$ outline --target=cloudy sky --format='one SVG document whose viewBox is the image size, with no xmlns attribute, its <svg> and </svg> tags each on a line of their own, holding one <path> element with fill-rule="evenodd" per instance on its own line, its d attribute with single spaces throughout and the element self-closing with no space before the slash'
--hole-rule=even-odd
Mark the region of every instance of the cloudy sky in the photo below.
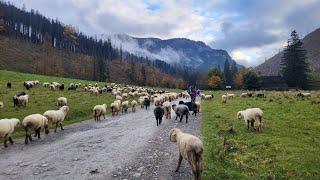
<svg viewBox="0 0 320 180">
<path fill-rule="evenodd" d="M 255 66 L 262 62 L 276 53 L 284 46 L 291 30 L 296 29 L 302 37 L 320 26 L 320 0 L 193 0 L 120 0 L 9 0 L 18 7 L 26 6 L 27 10 L 34 9 L 50 18 L 56 18 L 64 23 L 73 25 L 79 30 L 91 35 L 96 35 L 99 37 L 103 34 L 123 33 L 138 37 L 156 37 L 164 39 L 179 37 L 183 37 L 203 41 L 215 49 L 226 49 L 237 62 L 246 66 Z"/>
</svg>

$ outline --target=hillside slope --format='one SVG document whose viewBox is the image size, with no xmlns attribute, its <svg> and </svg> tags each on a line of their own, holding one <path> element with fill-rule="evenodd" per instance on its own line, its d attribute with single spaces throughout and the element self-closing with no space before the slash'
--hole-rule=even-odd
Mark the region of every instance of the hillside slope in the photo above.
<svg viewBox="0 0 320 180">
<path fill-rule="evenodd" d="M 156 38 L 139 38 L 133 37 L 123 34 L 119 34 L 110 36 L 112 43 L 120 47 L 120 46 L 125 50 L 134 54 L 138 56 L 145 57 L 152 59 L 156 59 L 164 61 L 168 63 L 184 67 L 185 66 L 198 71 L 204 72 L 210 68 L 219 66 L 223 68 L 226 58 L 230 63 L 235 62 L 230 56 L 227 51 L 223 50 L 219 50 L 213 49 L 207 45 L 203 42 L 199 41 L 195 41 L 188 39 L 184 38 L 180 38 L 166 39 L 164 40 Z"/>
<path fill-rule="evenodd" d="M 305 36 L 302 40 L 304 48 L 307 50 L 308 62 L 310 66 L 310 68 L 312 72 L 315 77 L 320 78 L 320 28 L 319 28 Z M 260 65 L 255 68 L 257 71 L 261 72 L 262 75 L 276 75 L 280 72 L 281 66 L 280 68 L 281 59 L 283 55 L 283 51 L 282 51 L 277 54 L 269 59 L 267 61 Z"/>
<path fill-rule="evenodd" d="M 93 80 L 97 79 L 98 74 L 97 70 L 100 65 L 90 56 L 79 53 L 68 52 L 63 50 L 56 49 L 45 43 L 41 45 L 34 44 L 24 40 L 17 39 L 13 37 L 8 37 L 0 35 L 0 69 L 37 74 L 58 76 L 63 77 L 71 77 L 81 79 Z M 174 88 L 178 87 L 182 88 L 184 84 L 181 79 L 174 78 L 168 74 L 164 73 L 160 69 L 139 63 L 130 64 L 129 62 L 118 60 L 120 59 L 115 59 L 108 62 L 108 67 L 109 81 L 120 83 L 132 83 L 128 77 L 133 73 L 135 78 L 134 80 L 134 84 L 142 84 L 143 79 L 142 68 L 144 68 L 147 75 L 144 83 L 149 86 L 166 87 L 170 87 Z"/>
</svg>

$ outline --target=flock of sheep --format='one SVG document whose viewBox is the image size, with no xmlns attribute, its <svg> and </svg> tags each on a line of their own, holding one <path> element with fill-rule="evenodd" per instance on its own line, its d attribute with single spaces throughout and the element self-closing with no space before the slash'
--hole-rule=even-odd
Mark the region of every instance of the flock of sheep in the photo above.
<svg viewBox="0 0 320 180">
<path fill-rule="evenodd" d="M 126 114 L 130 106 L 135 113 L 138 105 L 142 108 L 149 109 L 151 101 L 155 104 L 154 113 L 157 125 L 161 125 L 163 115 L 167 119 L 172 119 L 171 111 L 173 110 L 176 115 L 176 120 L 180 117 L 180 123 L 185 115 L 186 124 L 191 110 L 195 116 L 200 112 L 200 102 L 185 102 L 180 100 L 178 104 L 172 104 L 171 102 L 179 98 L 190 99 L 190 95 L 185 91 L 180 93 L 164 91 L 155 89 L 132 86 L 123 86 L 112 83 L 111 85 L 100 88 L 97 84 L 91 85 L 91 84 L 71 83 L 67 90 L 75 90 L 82 87 L 84 91 L 92 93 L 94 95 L 98 95 L 105 92 L 111 93 L 116 99 L 109 106 L 113 116 L 118 115 L 120 111 Z M 25 131 L 25 144 L 32 140 L 31 132 L 35 132 L 34 137 L 40 138 L 40 131 L 44 129 L 45 133 L 49 134 L 49 124 L 55 125 L 55 133 L 59 125 L 62 131 L 64 130 L 62 124 L 69 111 L 68 101 L 66 97 L 59 97 L 57 100 L 58 110 L 49 110 L 41 114 L 32 114 L 27 116 L 21 121 L 15 118 L 9 119 L 0 119 L 0 137 L 4 138 L 4 146 L 7 147 L 7 141 L 13 143 L 11 136 L 15 128 L 21 125 Z M 194 175 L 195 179 L 200 179 L 203 168 L 203 145 L 200 139 L 188 133 L 183 133 L 180 129 L 174 128 L 169 133 L 169 140 L 177 143 L 179 152 L 179 162 L 176 170 L 178 172 L 182 159 L 188 160 Z M 245 120 L 248 129 L 252 128 L 261 132 L 263 124 L 262 120 L 263 116 L 263 111 L 259 108 L 250 108 L 237 112 L 237 118 Z M 101 105 L 95 105 L 92 109 L 93 116 L 95 121 L 100 121 L 102 116 L 104 120 L 107 113 L 108 105 L 104 104 Z M 13 105 L 18 107 L 23 106 L 27 106 L 29 97 L 24 91 L 13 96 Z M 43 87 L 53 90 L 64 90 L 64 84 L 55 82 L 50 83 L 44 82 Z M 240 94 L 240 97 L 267 97 L 263 91 L 257 92 L 247 92 Z M 226 93 L 221 96 L 221 102 L 224 103 L 235 98 L 236 94 Z M 23 84 L 27 90 L 39 84 L 39 81 L 25 81 Z M 201 99 L 209 101 L 215 98 L 213 94 L 210 95 L 200 94 Z M 299 93 L 295 96 L 300 97 L 310 97 L 310 93 Z M 129 101 L 128 97 L 137 97 L 138 99 Z M 7 88 L 11 88 L 11 83 L 7 83 Z M 3 102 L 0 102 L 0 108 L 4 107 Z"/>
</svg>

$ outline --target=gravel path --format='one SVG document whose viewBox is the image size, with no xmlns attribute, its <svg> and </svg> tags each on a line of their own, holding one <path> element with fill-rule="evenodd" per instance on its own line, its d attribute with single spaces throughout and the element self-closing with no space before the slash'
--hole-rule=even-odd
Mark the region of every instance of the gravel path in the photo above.
<svg viewBox="0 0 320 180">
<path fill-rule="evenodd" d="M 192 179 L 192 173 L 186 161 L 183 162 L 178 173 L 173 172 L 177 164 L 177 157 L 178 157 L 176 144 L 170 142 L 168 138 L 169 130 L 174 127 L 178 127 L 187 132 L 200 136 L 199 130 L 201 114 L 197 117 L 191 116 L 188 123 L 175 121 L 175 115 L 169 120 L 164 119 L 162 125 L 157 128 L 153 112 L 153 107 L 148 111 L 138 108 L 139 110 L 135 113 L 130 113 L 114 117 L 109 116 L 101 122 L 87 121 L 66 127 L 64 131 L 52 132 L 46 136 L 42 133 L 42 139 L 33 141 L 28 145 L 24 145 L 23 139 L 18 140 L 7 148 L 0 147 L 0 179 L 109 179 Z"/>
</svg>

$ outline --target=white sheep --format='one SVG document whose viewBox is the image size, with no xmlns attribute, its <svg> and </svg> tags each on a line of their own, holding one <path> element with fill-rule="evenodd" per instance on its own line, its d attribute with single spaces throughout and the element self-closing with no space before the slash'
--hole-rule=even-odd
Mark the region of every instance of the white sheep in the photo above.
<svg viewBox="0 0 320 180">
<path fill-rule="evenodd" d="M 132 100 L 131 103 L 132 108 L 132 112 L 135 112 L 136 111 L 136 107 L 138 104 L 136 100 Z"/>
<path fill-rule="evenodd" d="M 248 93 L 241 93 L 240 97 L 248 97 Z"/>
<path fill-rule="evenodd" d="M 60 125 L 61 130 L 64 130 L 62 126 L 62 123 L 69 110 L 69 107 L 67 106 L 63 106 L 58 110 L 49 110 L 47 111 L 43 114 L 48 120 L 51 124 L 55 124 L 56 125 L 54 133 L 55 132 L 56 132 L 58 125 Z"/>
<path fill-rule="evenodd" d="M 4 108 L 4 104 L 1 100 L 0 103 L 0 109 Z"/>
<path fill-rule="evenodd" d="M 251 124 L 252 129 L 256 129 L 254 127 L 254 123 L 257 123 L 258 129 L 256 130 L 260 131 L 262 130 L 263 122 L 262 124 L 263 111 L 259 108 L 248 108 L 248 109 L 241 111 L 240 110 L 237 114 L 237 118 L 239 119 L 243 118 L 244 120 L 247 124 L 247 128 L 249 131 L 250 125 Z"/>
<path fill-rule="evenodd" d="M 30 115 L 25 117 L 22 122 L 22 126 L 25 128 L 26 134 L 25 140 L 25 144 L 28 144 L 28 138 L 31 142 L 32 141 L 31 132 L 31 130 L 35 130 L 35 138 L 37 135 L 39 140 L 40 136 L 40 132 L 42 128 L 45 129 L 45 133 L 47 134 L 49 133 L 48 120 L 46 117 L 40 114 L 32 114 Z"/>
<path fill-rule="evenodd" d="M 25 107 L 26 107 L 27 103 L 28 103 L 29 95 L 22 95 L 18 97 L 18 100 L 19 104 L 20 104 Z"/>
<path fill-rule="evenodd" d="M 98 105 L 94 106 L 93 111 L 93 113 L 95 121 L 101 120 L 100 119 L 100 118 L 102 115 L 105 120 L 105 116 L 107 112 L 107 105 L 105 104 L 101 104 L 103 105 Z"/>
<path fill-rule="evenodd" d="M 171 108 L 172 110 L 171 105 L 169 101 L 165 101 L 163 104 L 164 112 L 166 119 L 171 119 Z"/>
<path fill-rule="evenodd" d="M 178 166 L 177 167 L 175 171 L 178 172 L 179 169 L 182 161 L 182 159 L 186 159 L 191 167 L 195 180 L 197 180 L 201 179 L 201 175 L 203 171 L 203 154 L 204 150 L 202 141 L 197 137 L 187 133 L 183 133 L 180 129 L 176 128 L 172 128 L 169 133 L 169 137 L 171 142 L 176 142 L 178 146 L 179 154 Z"/>
<path fill-rule="evenodd" d="M 121 106 L 122 110 L 122 114 L 124 111 L 126 113 L 129 107 L 129 102 L 128 101 L 123 101 L 125 102 L 122 102 Z"/>
<path fill-rule="evenodd" d="M 122 96 L 118 95 L 116 96 L 116 100 L 120 100 L 122 102 L 123 99 Z"/>
<path fill-rule="evenodd" d="M 117 114 L 117 116 L 120 109 L 120 103 L 116 101 L 112 103 L 111 104 L 110 106 L 112 113 L 113 116 Z"/>
<path fill-rule="evenodd" d="M 233 99 L 235 96 L 235 94 L 231 94 L 227 93 L 227 99 Z"/>
<path fill-rule="evenodd" d="M 57 104 L 59 107 L 66 106 L 67 106 L 67 98 L 63 97 L 60 97 L 56 100 L 58 101 Z"/>
<path fill-rule="evenodd" d="M 14 143 L 11 137 L 11 136 L 14 131 L 14 129 L 20 125 L 20 120 L 15 118 L 11 118 L 13 119 L 1 119 L 0 122 L 0 137 L 3 138 L 4 138 L 4 147 L 9 147 L 7 146 L 7 142 L 9 139 L 10 143 Z"/>
<path fill-rule="evenodd" d="M 213 99 L 214 96 L 212 95 L 205 95 L 204 98 L 205 100 L 209 100 Z"/>
<path fill-rule="evenodd" d="M 222 100 L 222 103 L 226 103 L 227 101 L 227 95 L 223 95 L 221 96 Z"/>
</svg>

